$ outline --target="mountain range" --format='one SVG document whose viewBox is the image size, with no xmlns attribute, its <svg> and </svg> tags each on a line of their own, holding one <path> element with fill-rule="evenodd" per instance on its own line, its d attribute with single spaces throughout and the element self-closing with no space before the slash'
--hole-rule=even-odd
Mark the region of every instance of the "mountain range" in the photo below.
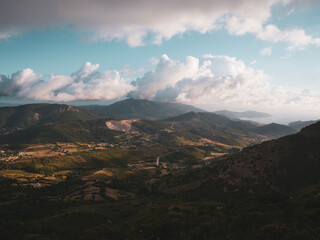
<svg viewBox="0 0 320 240">
<path fill-rule="evenodd" d="M 261 127 L 251 122 L 239 120 L 233 120 L 218 114 L 206 112 L 189 112 L 173 117 L 160 120 L 151 120 L 145 119 L 123 122 L 117 119 L 104 117 L 98 112 L 81 107 L 76 107 L 65 105 L 36 105 L 32 104 L 13 108 L 0 108 L 0 113 L 2 110 L 2 128 L 16 128 L 19 130 L 8 132 L 0 137 L 0 143 L 13 143 L 18 144 L 25 143 L 72 142 L 76 141 L 87 142 L 111 142 L 115 141 L 114 137 L 122 135 L 127 132 L 122 130 L 128 124 L 135 129 L 134 134 L 138 138 L 147 138 L 158 144 L 178 146 L 189 142 L 193 144 L 201 144 L 202 139 L 232 146 L 241 147 L 289 134 L 295 133 L 296 131 L 284 125 L 273 124 L 267 125 Z M 132 112 L 139 112 L 141 110 L 135 111 L 131 100 L 121 102 L 118 104 L 123 105 L 128 102 Z M 112 128 L 108 127 L 110 121 L 119 126 L 118 128 Z M 141 100 L 137 100 L 138 105 L 136 109 L 140 109 Z M 162 116 L 172 114 L 172 107 L 167 114 L 162 114 Z M 152 111 L 148 116 L 155 116 Z M 188 111 L 189 106 L 185 107 Z M 165 104 L 166 107 L 171 105 Z M 145 107 L 143 112 L 146 113 Z"/>
</svg>

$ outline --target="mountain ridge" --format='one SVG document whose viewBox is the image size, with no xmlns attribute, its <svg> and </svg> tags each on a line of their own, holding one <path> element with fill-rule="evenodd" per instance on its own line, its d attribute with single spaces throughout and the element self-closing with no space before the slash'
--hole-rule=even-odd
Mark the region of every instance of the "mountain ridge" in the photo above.
<svg viewBox="0 0 320 240">
<path fill-rule="evenodd" d="M 29 104 L 12 107 L 0 107 L 0 128 L 22 128 L 22 129 L 37 125 L 40 125 L 48 123 L 60 122 L 72 120 L 87 120 L 99 118 L 97 114 L 83 107 L 78 107 L 70 105 L 62 104 L 57 104 L 40 103 L 36 104 Z"/>
<path fill-rule="evenodd" d="M 299 131 L 304 128 L 319 121 L 320 120 L 311 120 L 309 121 L 299 121 L 291 122 L 287 125 L 290 127 L 297 130 L 298 131 Z"/>
<path fill-rule="evenodd" d="M 298 131 L 286 125 L 279 124 L 275 123 L 272 123 L 265 125 L 255 128 L 253 131 L 259 134 L 268 135 L 268 136 L 277 137 L 275 138 L 281 137 L 292 134 L 297 133 Z"/>
<path fill-rule="evenodd" d="M 129 98 L 124 100 L 117 102 L 107 106 L 93 105 L 85 106 L 88 108 L 106 117 L 110 117 L 118 119 L 148 119 L 157 120 L 180 115 L 181 114 L 192 111 L 199 112 L 204 112 L 206 111 L 189 105 L 177 103 L 162 102 L 146 100 L 147 99 L 135 99 Z"/>
</svg>

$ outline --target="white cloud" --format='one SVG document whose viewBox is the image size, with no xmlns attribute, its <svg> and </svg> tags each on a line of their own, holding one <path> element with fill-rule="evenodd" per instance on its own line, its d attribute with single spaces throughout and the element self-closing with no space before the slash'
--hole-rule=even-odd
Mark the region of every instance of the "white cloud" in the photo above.
<svg viewBox="0 0 320 240">
<path fill-rule="evenodd" d="M 115 71 L 98 72 L 99 64 L 85 63 L 81 69 L 70 76 L 52 74 L 47 80 L 43 79 L 41 75 L 35 73 L 30 69 L 24 69 L 12 75 L 11 78 L 0 76 L 0 96 L 7 96 L 32 99 L 42 101 L 63 101 L 86 100 L 107 100 L 120 98 L 126 95 L 130 91 L 134 90 L 134 87 L 126 82 L 125 79 L 120 76 L 119 72 Z"/>
<path fill-rule="evenodd" d="M 19 98 L 26 98 L 41 101 L 63 101 L 86 100 L 110 100 L 130 96 L 134 98 L 177 102 L 226 108 L 253 108 L 270 107 L 277 108 L 300 107 L 304 109 L 320 109 L 320 91 L 305 89 L 289 89 L 281 86 L 271 85 L 268 81 L 269 77 L 262 71 L 248 66 L 242 61 L 233 57 L 211 55 L 207 54 L 199 58 L 191 56 L 186 57 L 185 61 L 180 62 L 169 58 L 167 55 L 163 55 L 153 71 L 147 72 L 141 77 L 130 83 L 121 76 L 125 72 L 113 71 L 98 72 L 99 64 L 85 63 L 81 69 L 70 76 L 52 74 L 48 79 L 44 79 L 41 74 L 36 73 L 30 69 L 21 70 L 10 77 L 0 76 L 0 96 Z"/>
<path fill-rule="evenodd" d="M 157 68 L 153 71 L 145 73 L 143 77 L 136 80 L 133 83 L 137 88 L 129 94 L 135 98 L 146 98 L 151 100 L 170 101 L 174 101 L 183 103 L 198 104 L 210 106 L 239 107 L 254 107 L 271 106 L 276 107 L 301 106 L 320 107 L 320 92 L 303 89 L 287 89 L 280 86 L 272 86 L 267 81 L 268 76 L 263 71 L 254 69 L 247 66 L 241 61 L 233 57 L 225 56 L 221 56 L 205 55 L 200 58 L 188 57 L 185 62 L 174 61 L 164 54 L 161 58 Z"/>
<path fill-rule="evenodd" d="M 192 57 L 187 57 L 186 61 L 185 63 L 181 63 L 171 60 L 167 55 L 163 55 L 160 59 L 158 65 L 154 71 L 145 73 L 143 77 L 131 83 L 139 89 L 136 91 L 132 92 L 132 97 L 137 98 L 147 98 L 149 99 L 154 98 L 158 90 L 165 88 L 169 86 L 173 86 L 180 80 L 185 77 L 192 77 L 198 72 L 199 64 L 199 59 Z"/>
<path fill-rule="evenodd" d="M 126 41 L 131 46 L 140 46 L 145 44 L 145 38 L 152 39 L 151 43 L 158 44 L 174 36 L 189 31 L 197 31 L 203 33 L 222 28 L 226 28 L 231 34 L 240 35 L 250 33 L 255 35 L 260 39 L 272 42 L 287 42 L 291 50 L 304 47 L 310 44 L 320 45 L 319 40 L 305 33 L 303 29 L 288 29 L 280 30 L 276 25 L 266 24 L 271 18 L 271 7 L 282 5 L 291 9 L 296 7 L 303 1 L 299 0 L 221 0 L 177 0 L 173 1 L 169 0 L 157 1 L 139 0 L 133 1 L 129 0 L 119 1 L 112 0 L 108 1 L 94 0 L 31 0 L 27 1 L 15 0 L 2 0 L 0 11 L 0 38 L 7 38 L 12 35 L 34 29 L 41 29 L 51 26 L 73 26 L 77 31 L 89 33 L 91 40 L 107 40 L 118 39 Z M 316 4 L 318 0 L 307 0 L 305 5 Z"/>
<path fill-rule="evenodd" d="M 266 48 L 265 48 L 259 51 L 260 56 L 271 56 L 272 52 L 272 47 L 268 47 Z"/>
</svg>

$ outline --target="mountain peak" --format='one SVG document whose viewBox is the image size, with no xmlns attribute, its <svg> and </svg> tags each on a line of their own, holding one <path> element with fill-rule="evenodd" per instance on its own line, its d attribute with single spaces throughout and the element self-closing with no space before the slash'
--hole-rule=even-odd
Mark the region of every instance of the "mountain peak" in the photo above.
<svg viewBox="0 0 320 240">
<path fill-rule="evenodd" d="M 89 108 L 105 116 L 120 119 L 163 119 L 180 115 L 191 111 L 198 112 L 204 112 L 204 110 L 188 105 L 177 103 L 164 102 L 145 100 L 147 99 L 135 99 L 129 98 L 124 100 L 114 103 L 108 106 L 86 106 Z"/>
</svg>

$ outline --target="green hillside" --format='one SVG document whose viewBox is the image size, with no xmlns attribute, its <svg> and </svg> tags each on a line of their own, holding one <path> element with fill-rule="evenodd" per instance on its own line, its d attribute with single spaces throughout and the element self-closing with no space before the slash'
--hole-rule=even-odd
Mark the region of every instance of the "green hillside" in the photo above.
<svg viewBox="0 0 320 240">
<path fill-rule="evenodd" d="M 141 139 L 148 139 L 156 144 L 168 146 L 199 145 L 202 139 L 232 146 L 243 147 L 254 143 L 258 143 L 268 138 L 263 135 L 256 134 L 250 130 L 257 126 L 245 121 L 234 121 L 222 116 L 211 113 L 198 113 L 190 112 L 176 117 L 167 119 L 163 121 L 151 120 L 141 120 L 131 123 L 138 130 L 133 134 L 136 140 Z M 109 130 L 105 123 L 111 119 L 101 119 L 99 120 L 77 120 L 38 125 L 22 130 L 16 131 L 10 134 L 0 136 L 0 143 L 11 143 L 19 144 L 37 143 L 71 142 L 77 141 L 88 142 L 93 142 L 106 141 L 110 143 L 115 139 L 109 137 L 112 136 L 117 132 L 117 136 L 125 133 Z M 125 143 L 128 140 L 124 139 Z"/>
<path fill-rule="evenodd" d="M 27 128 L 32 126 L 45 124 L 48 123 L 60 122 L 74 120 L 85 120 L 94 119 L 98 118 L 98 115 L 87 109 L 82 107 L 77 107 L 68 105 L 54 104 L 28 104 L 15 107 L 4 107 L 0 108 L 0 128 Z"/>
<path fill-rule="evenodd" d="M 57 123 L 47 124 L 38 126 L 34 126 L 20 131 L 16 131 L 11 134 L 0 136 L 0 143 L 20 144 L 43 143 L 68 142 L 103 142 L 110 142 L 114 141 L 114 136 L 121 134 L 122 133 L 114 131 L 108 129 L 105 125 L 106 120 L 79 120 L 75 121 L 68 121 Z"/>
<path fill-rule="evenodd" d="M 253 141 L 259 142 L 259 136 L 251 131 L 253 130 L 251 129 L 256 128 L 256 125 L 249 122 L 236 120 L 231 120 L 223 116 L 217 114 L 211 113 L 199 113 L 192 112 L 184 114 L 177 117 L 171 118 L 164 120 L 167 122 L 171 122 L 176 134 L 180 134 L 182 135 L 187 134 L 191 137 L 196 138 L 206 138 L 225 144 L 239 146 L 245 146 L 249 144 L 248 137 Z"/>
</svg>

